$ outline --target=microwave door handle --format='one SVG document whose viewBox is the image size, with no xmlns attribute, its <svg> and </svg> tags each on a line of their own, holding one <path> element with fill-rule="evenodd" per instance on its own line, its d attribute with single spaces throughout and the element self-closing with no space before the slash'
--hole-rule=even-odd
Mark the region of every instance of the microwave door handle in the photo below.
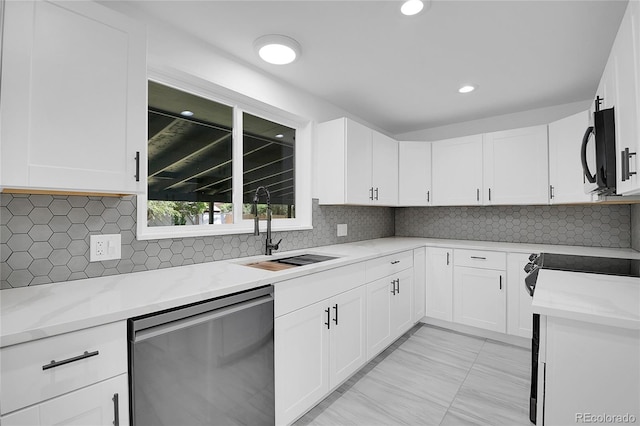
<svg viewBox="0 0 640 426">
<path fill-rule="evenodd" d="M 587 144 L 590 136 L 594 131 L 594 126 L 589 126 L 584 134 L 581 149 L 581 159 L 583 171 L 584 175 L 588 181 L 588 182 L 592 183 L 596 183 L 596 176 L 591 173 L 588 167 L 587 160 Z"/>
</svg>

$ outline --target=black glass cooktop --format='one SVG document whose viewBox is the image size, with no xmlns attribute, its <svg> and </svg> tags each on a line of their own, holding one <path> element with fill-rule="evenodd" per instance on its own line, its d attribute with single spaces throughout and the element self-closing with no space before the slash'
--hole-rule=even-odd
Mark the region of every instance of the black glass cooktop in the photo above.
<svg viewBox="0 0 640 426">
<path fill-rule="evenodd" d="M 565 255 L 549 253 L 543 253 L 533 262 L 542 269 L 546 269 L 600 274 L 635 277 L 640 278 L 640 259 L 627 259 L 571 255 Z"/>
</svg>

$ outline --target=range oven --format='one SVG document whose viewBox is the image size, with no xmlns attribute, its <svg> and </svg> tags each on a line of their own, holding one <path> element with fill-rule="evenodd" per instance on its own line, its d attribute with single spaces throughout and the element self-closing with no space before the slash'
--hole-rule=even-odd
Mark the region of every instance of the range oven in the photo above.
<svg viewBox="0 0 640 426">
<path fill-rule="evenodd" d="M 533 297 L 540 269 L 545 269 L 619 276 L 635 277 L 640 278 L 640 259 L 634 259 L 555 254 L 550 253 L 530 254 L 529 263 L 523 268 L 528 274 L 525 279 L 525 285 L 529 294 Z M 530 421 L 535 424 L 538 407 L 538 364 L 540 329 L 540 315 L 534 313 L 532 329 L 532 356 L 530 402 Z"/>
</svg>

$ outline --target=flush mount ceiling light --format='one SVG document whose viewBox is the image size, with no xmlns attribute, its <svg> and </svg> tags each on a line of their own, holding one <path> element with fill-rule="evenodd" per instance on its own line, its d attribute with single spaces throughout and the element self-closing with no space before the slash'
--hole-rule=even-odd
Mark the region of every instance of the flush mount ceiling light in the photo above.
<svg viewBox="0 0 640 426">
<path fill-rule="evenodd" d="M 463 93 L 463 94 L 472 92 L 473 91 L 476 89 L 476 86 L 470 85 L 463 85 L 458 89 L 459 93 Z"/>
<path fill-rule="evenodd" d="M 424 6 L 423 1 L 419 0 L 406 0 L 401 7 L 401 13 L 407 16 L 415 15 L 419 13 L 423 10 Z"/>
<path fill-rule="evenodd" d="M 273 34 L 271 35 L 266 35 L 259 38 L 254 42 L 254 48 L 262 59 L 269 63 L 279 65 L 288 64 L 296 60 L 301 55 L 301 48 L 297 41 L 287 36 Z"/>
</svg>

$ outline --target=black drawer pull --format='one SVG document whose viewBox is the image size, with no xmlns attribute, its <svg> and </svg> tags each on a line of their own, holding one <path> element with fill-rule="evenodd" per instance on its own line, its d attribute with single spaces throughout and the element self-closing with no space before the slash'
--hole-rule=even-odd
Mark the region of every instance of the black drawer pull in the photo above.
<svg viewBox="0 0 640 426">
<path fill-rule="evenodd" d="M 136 153 L 135 159 L 136 163 L 135 176 L 136 182 L 139 182 L 140 180 L 140 153 L 138 150 Z"/>
<path fill-rule="evenodd" d="M 50 363 L 42 366 L 42 369 L 45 370 L 53 368 L 80 360 L 98 355 L 100 351 L 89 352 L 85 350 L 84 354 L 74 357 L 59 361 L 52 360 Z"/>
<path fill-rule="evenodd" d="M 391 261 L 391 264 L 395 265 L 396 264 L 400 263 L 400 261 L 398 260 L 394 260 L 396 261 Z"/>
<path fill-rule="evenodd" d="M 486 260 L 486 257 L 474 256 L 470 256 L 471 259 L 484 260 Z"/>
<path fill-rule="evenodd" d="M 119 426 L 119 394 L 115 393 L 113 396 L 112 400 L 114 404 L 114 418 L 113 425 L 115 426 Z"/>
</svg>

